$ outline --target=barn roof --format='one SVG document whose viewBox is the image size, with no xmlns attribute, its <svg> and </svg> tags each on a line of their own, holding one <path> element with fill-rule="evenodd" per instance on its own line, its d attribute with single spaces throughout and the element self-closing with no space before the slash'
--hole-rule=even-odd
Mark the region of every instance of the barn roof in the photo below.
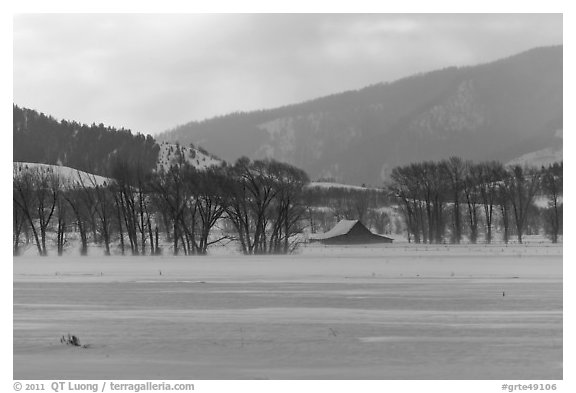
<svg viewBox="0 0 576 393">
<path fill-rule="evenodd" d="M 359 220 L 342 220 L 336 224 L 330 231 L 320 234 L 311 235 L 310 238 L 316 240 L 321 240 L 343 235 L 347 234 L 354 226 Z"/>
</svg>

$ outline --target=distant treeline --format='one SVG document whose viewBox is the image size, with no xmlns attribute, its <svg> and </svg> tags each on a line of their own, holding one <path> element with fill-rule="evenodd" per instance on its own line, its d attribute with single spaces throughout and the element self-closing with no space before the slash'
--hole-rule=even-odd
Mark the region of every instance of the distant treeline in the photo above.
<svg viewBox="0 0 576 393">
<path fill-rule="evenodd" d="M 89 241 L 103 245 L 106 255 L 110 255 L 114 246 L 121 254 L 142 255 L 156 255 L 162 253 L 160 243 L 171 242 L 173 254 L 205 255 L 210 244 L 223 241 L 236 241 L 244 254 L 289 253 L 297 246 L 304 210 L 302 203 L 302 191 L 308 180 L 306 173 L 295 167 L 274 161 L 252 161 L 242 157 L 232 166 L 223 165 L 199 171 L 185 162 L 173 165 L 168 169 L 150 173 L 128 161 L 115 161 L 111 170 L 112 180 L 107 184 L 99 184 L 95 181 L 66 181 L 50 170 L 32 169 L 16 169 L 13 178 L 13 241 L 14 255 L 19 255 L 24 245 L 35 244 L 39 255 L 47 255 L 50 244 L 55 241 L 59 256 L 69 247 L 71 235 L 78 236 L 81 256 L 87 254 Z M 214 233 L 217 223 L 224 226 Z"/>
<path fill-rule="evenodd" d="M 534 168 L 525 168 L 518 165 L 506 168 L 500 162 L 487 162 L 475 163 L 455 157 L 438 162 L 429 161 L 393 168 L 389 189 L 396 198 L 405 218 L 409 239 L 417 243 L 442 243 L 446 242 L 459 244 L 465 234 L 471 243 L 476 243 L 483 228 L 485 242 L 490 243 L 493 239 L 493 230 L 497 223 L 501 229 L 504 242 L 508 242 L 513 233 L 521 244 L 526 232 L 537 233 L 540 226 L 555 244 L 562 233 L 562 199 L 563 163 L 558 163 L 538 169 Z M 547 207 L 539 208 L 533 203 L 538 196 L 544 197 L 547 202 Z"/>
<path fill-rule="evenodd" d="M 152 136 L 139 134 L 133 135 L 131 131 L 123 128 L 118 129 L 100 124 L 88 125 L 66 120 L 58 121 L 52 117 L 30 109 L 23 108 L 13 105 L 13 161 L 62 165 L 87 172 L 104 176 L 109 176 L 115 161 L 121 160 L 132 166 L 139 166 L 146 174 L 155 169 L 159 151 L 159 147 Z"/>
</svg>

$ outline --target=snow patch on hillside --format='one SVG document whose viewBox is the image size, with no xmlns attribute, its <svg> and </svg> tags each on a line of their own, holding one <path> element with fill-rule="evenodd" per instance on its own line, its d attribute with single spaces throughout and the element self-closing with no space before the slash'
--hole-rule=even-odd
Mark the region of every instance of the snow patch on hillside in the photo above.
<svg viewBox="0 0 576 393">
<path fill-rule="evenodd" d="M 20 173 L 28 171 L 38 171 L 44 174 L 53 174 L 59 177 L 63 184 L 70 186 L 82 184 L 87 187 L 92 187 L 96 185 L 100 186 L 108 184 L 113 181 L 112 179 L 92 174 L 72 168 L 64 166 L 52 165 L 36 163 L 18 162 L 13 163 L 14 176 L 18 176 Z"/>
<path fill-rule="evenodd" d="M 181 160 L 188 163 L 195 168 L 199 170 L 203 170 L 213 166 L 217 166 L 221 165 L 222 161 L 191 146 L 183 146 L 166 142 L 160 142 L 160 151 L 158 156 L 157 169 L 158 171 L 162 170 L 168 170 L 170 166 L 177 163 Z"/>
<path fill-rule="evenodd" d="M 563 161 L 563 149 L 562 145 L 563 135 L 563 129 L 561 128 L 555 131 L 552 146 L 522 155 L 508 162 L 506 165 L 510 165 L 531 166 L 536 167 L 547 166 L 554 163 Z"/>
<path fill-rule="evenodd" d="M 536 167 L 547 166 L 555 162 L 559 162 L 563 161 L 563 149 L 555 149 L 551 147 L 525 154 L 510 161 L 506 165 L 535 166 Z"/>
</svg>

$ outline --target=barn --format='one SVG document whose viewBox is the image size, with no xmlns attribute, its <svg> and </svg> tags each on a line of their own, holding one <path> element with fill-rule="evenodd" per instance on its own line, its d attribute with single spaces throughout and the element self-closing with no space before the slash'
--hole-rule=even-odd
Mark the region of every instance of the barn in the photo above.
<svg viewBox="0 0 576 393">
<path fill-rule="evenodd" d="M 309 238 L 310 242 L 319 242 L 325 244 L 337 244 L 341 245 L 352 244 L 389 243 L 392 243 L 393 239 L 373 233 L 369 230 L 358 220 L 342 220 L 329 231 L 321 234 L 312 234 Z"/>
</svg>

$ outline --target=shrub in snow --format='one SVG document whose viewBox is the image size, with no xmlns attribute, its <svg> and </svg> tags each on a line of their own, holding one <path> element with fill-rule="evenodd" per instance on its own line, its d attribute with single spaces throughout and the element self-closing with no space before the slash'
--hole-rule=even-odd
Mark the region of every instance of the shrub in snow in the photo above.
<svg viewBox="0 0 576 393">
<path fill-rule="evenodd" d="M 79 338 L 77 336 L 68 334 L 66 338 L 66 336 L 62 336 L 60 340 L 60 342 L 67 345 L 76 346 L 81 346 Z"/>
<path fill-rule="evenodd" d="M 84 348 L 88 348 L 91 346 L 89 345 L 81 345 L 79 337 L 75 336 L 76 335 L 71 335 L 68 333 L 67 337 L 63 335 L 60 340 L 61 343 L 67 345 Z"/>
</svg>

